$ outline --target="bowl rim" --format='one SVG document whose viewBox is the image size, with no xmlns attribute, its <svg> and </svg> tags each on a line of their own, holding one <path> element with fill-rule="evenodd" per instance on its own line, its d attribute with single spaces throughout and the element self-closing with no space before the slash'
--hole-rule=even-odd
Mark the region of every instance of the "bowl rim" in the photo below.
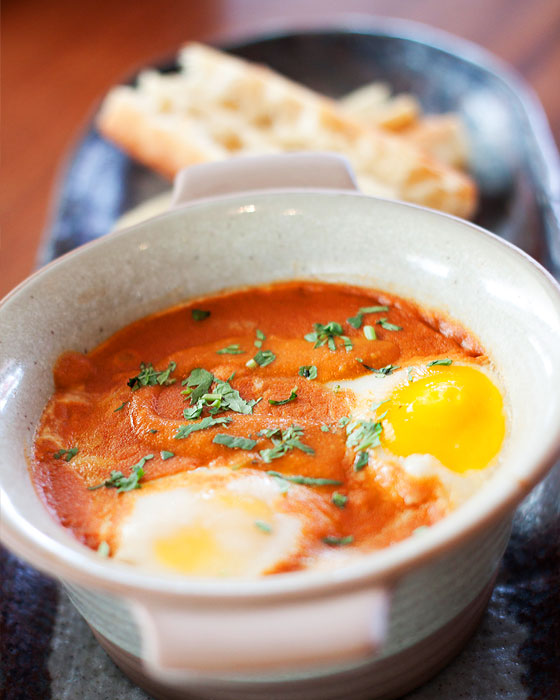
<svg viewBox="0 0 560 700">
<path fill-rule="evenodd" d="M 556 433 L 550 436 L 544 447 L 540 445 L 528 478 L 511 480 L 506 488 L 502 488 L 499 496 L 474 519 L 464 523 L 463 508 L 459 508 L 437 523 L 420 538 L 408 538 L 385 549 L 365 555 L 357 562 L 329 571 L 305 571 L 255 579 L 236 579 L 186 578 L 148 573 L 122 563 L 102 559 L 91 550 L 78 551 L 40 531 L 14 508 L 7 492 L 2 489 L 1 536 L 7 546 L 47 573 L 77 584 L 144 599 L 153 595 L 221 602 L 273 599 L 335 593 L 367 585 L 386 585 L 411 569 L 422 566 L 482 532 L 485 528 L 511 518 L 514 508 L 555 462 L 560 453 L 560 421 Z M 136 231 L 150 227 L 163 219 L 182 216 L 191 211 L 207 207 L 229 205 L 236 200 L 278 198 L 283 196 L 342 197 L 377 201 L 392 207 L 416 210 L 444 225 L 447 220 L 459 223 L 466 236 L 483 236 L 499 248 L 505 249 L 518 258 L 523 266 L 533 270 L 555 298 L 560 319 L 560 285 L 544 267 L 516 246 L 477 225 L 454 216 L 417 205 L 345 190 L 309 188 L 276 188 L 272 190 L 249 191 L 205 198 L 188 203 L 133 226 L 112 232 L 63 255 L 31 275 L 0 301 L 0 311 L 23 290 L 39 281 L 47 272 L 118 238 L 134 237 Z"/>
</svg>

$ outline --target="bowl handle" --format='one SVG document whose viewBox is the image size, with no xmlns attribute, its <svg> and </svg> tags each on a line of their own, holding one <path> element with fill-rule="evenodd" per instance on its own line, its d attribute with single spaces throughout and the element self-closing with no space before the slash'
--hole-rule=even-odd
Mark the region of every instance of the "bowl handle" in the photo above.
<svg viewBox="0 0 560 700">
<path fill-rule="evenodd" d="M 147 672 L 152 676 L 166 682 L 176 682 L 209 674 L 216 675 L 250 672 L 255 673 L 286 669 L 296 670 L 323 664 L 337 665 L 370 657 L 380 650 L 386 636 L 390 606 L 390 592 L 381 587 L 335 594 L 281 601 L 256 598 L 239 603 L 217 598 L 216 603 L 191 603 L 187 606 L 179 602 L 146 601 L 132 603 L 132 611 L 140 631 L 143 663 Z"/>
<path fill-rule="evenodd" d="M 180 171 L 175 178 L 171 208 L 177 207 L 201 199 L 247 191 L 288 189 L 319 189 L 358 190 L 352 169 L 347 159 L 342 156 L 332 153 L 303 152 L 298 153 L 235 157 L 224 161 L 205 163 L 191 166 Z"/>
</svg>

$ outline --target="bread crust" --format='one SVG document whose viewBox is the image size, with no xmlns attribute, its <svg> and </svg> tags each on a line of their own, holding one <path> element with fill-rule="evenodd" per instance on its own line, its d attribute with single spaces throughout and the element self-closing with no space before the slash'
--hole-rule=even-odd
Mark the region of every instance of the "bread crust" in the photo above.
<svg viewBox="0 0 560 700">
<path fill-rule="evenodd" d="M 335 101 L 314 92 L 275 73 L 266 67 L 258 66 L 198 44 L 189 44 L 180 53 L 181 72 L 175 75 L 163 75 L 150 71 L 140 75 L 137 87 L 119 86 L 110 91 L 103 103 L 97 119 L 98 130 L 136 159 L 171 179 L 180 169 L 197 163 L 221 159 L 233 155 L 309 150 L 335 151 L 348 157 L 354 168 L 359 182 L 367 193 L 382 194 L 438 209 L 466 218 L 473 215 L 477 200 L 477 189 L 472 179 L 430 156 L 422 149 L 403 138 L 373 126 L 367 126 L 347 116 Z"/>
</svg>

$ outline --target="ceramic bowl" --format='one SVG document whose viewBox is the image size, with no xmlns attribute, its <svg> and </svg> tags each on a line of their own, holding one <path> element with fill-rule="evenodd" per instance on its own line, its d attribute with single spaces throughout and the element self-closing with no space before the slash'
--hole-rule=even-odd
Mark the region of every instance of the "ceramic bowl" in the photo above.
<svg viewBox="0 0 560 700">
<path fill-rule="evenodd" d="M 523 252 L 469 223 L 415 206 L 367 197 L 356 192 L 346 164 L 339 157 L 306 154 L 248 159 L 188 169 L 178 177 L 172 211 L 76 250 L 38 272 L 1 302 L 0 372 L 2 538 L 8 546 L 38 568 L 62 580 L 74 602 L 112 657 L 128 674 L 157 698 L 203 697 L 215 700 L 244 698 L 392 698 L 428 679 L 458 651 L 473 631 L 488 600 L 516 505 L 553 463 L 560 444 L 560 290 L 552 278 Z M 257 580 L 198 580 L 154 575 L 96 556 L 53 520 L 34 490 L 27 471 L 35 427 L 53 388 L 52 365 L 62 350 L 89 350 L 127 323 L 178 302 L 224 289 L 291 278 L 346 282 L 388 290 L 460 321 L 480 339 L 496 366 L 505 390 L 509 427 L 502 466 L 469 501 L 427 531 L 336 571 L 291 573 Z"/>
</svg>

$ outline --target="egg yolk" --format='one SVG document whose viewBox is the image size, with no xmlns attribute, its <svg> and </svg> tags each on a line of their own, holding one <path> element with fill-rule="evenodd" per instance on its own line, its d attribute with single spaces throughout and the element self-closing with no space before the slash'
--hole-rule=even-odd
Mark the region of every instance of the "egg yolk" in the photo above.
<svg viewBox="0 0 560 700">
<path fill-rule="evenodd" d="M 443 465 L 456 472 L 485 468 L 499 451 L 505 435 L 505 422 L 502 398 L 499 391 L 486 374 L 472 367 L 455 365 L 447 367 L 439 366 L 431 368 L 426 376 L 398 389 L 392 394 L 386 416 L 387 427 L 383 431 L 382 442 L 392 453 L 404 457 L 414 454 L 430 454 L 439 460 Z"/>
<path fill-rule="evenodd" d="M 245 494 L 219 494 L 209 499 L 207 517 L 197 519 L 190 524 L 179 528 L 166 536 L 153 539 L 154 552 L 158 561 L 166 567 L 184 574 L 211 576 L 240 576 L 254 560 L 259 558 L 267 539 L 255 524 L 262 521 L 272 522 L 273 513 L 270 507 L 258 499 Z"/>
</svg>

